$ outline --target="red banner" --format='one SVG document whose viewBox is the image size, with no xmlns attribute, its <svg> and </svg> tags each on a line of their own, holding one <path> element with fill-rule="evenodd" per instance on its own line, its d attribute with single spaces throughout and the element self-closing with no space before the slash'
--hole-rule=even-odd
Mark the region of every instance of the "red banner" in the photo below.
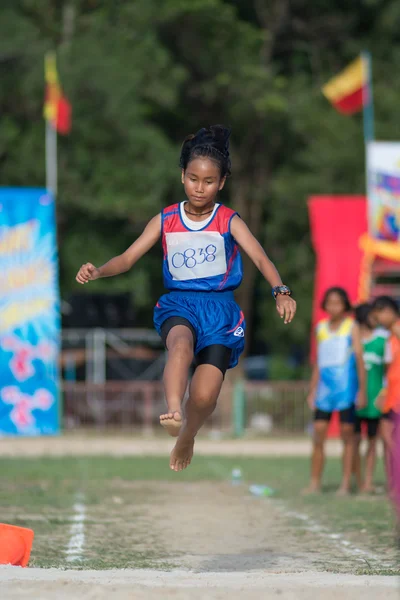
<svg viewBox="0 0 400 600">
<path fill-rule="evenodd" d="M 321 302 L 327 289 L 334 286 L 340 286 L 346 290 L 353 304 L 357 301 L 363 252 L 360 247 L 360 237 L 367 232 L 367 204 L 365 196 L 313 196 L 308 200 L 312 241 L 316 256 L 316 266 L 313 313 L 313 332 L 317 322 L 325 316 L 321 308 Z M 338 437 L 339 429 L 338 420 L 334 418 L 330 428 L 330 436 Z M 311 346 L 311 358 L 315 360 L 315 338 L 313 334 Z"/>
<path fill-rule="evenodd" d="M 316 256 L 316 270 L 314 296 L 313 326 L 325 315 L 320 307 L 324 293 L 329 287 L 336 286 L 343 287 L 349 295 L 351 302 L 355 303 L 357 300 L 361 262 L 363 257 L 363 253 L 359 246 L 360 237 L 367 231 L 367 205 L 365 196 L 314 196 L 309 199 L 309 207 L 312 241 Z"/>
</svg>

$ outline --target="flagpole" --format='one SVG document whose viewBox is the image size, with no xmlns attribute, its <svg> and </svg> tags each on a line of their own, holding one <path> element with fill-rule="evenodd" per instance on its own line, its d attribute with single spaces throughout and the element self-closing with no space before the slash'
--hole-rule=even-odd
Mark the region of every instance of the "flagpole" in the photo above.
<svg viewBox="0 0 400 600">
<path fill-rule="evenodd" d="M 46 119 L 46 187 L 56 198 L 57 194 L 57 181 L 58 177 L 57 160 L 57 132 L 48 119 Z"/>
<path fill-rule="evenodd" d="M 55 125 L 55 121 L 57 118 L 57 113 L 53 114 L 56 109 L 54 105 L 54 93 L 49 92 L 49 87 L 58 84 L 58 78 L 56 68 L 56 60 L 54 52 L 46 52 L 44 59 L 44 63 L 46 90 L 46 97 L 44 110 L 45 124 L 45 157 L 46 179 L 46 189 L 56 197 L 57 193 L 57 181 L 58 177 L 57 168 L 57 131 Z"/>
<path fill-rule="evenodd" d="M 373 89 L 372 86 L 372 61 L 370 52 L 364 50 L 361 54 L 365 76 L 365 84 L 363 87 L 363 123 L 365 151 L 365 175 L 366 187 L 367 209 L 367 218 L 369 235 L 371 235 L 372 223 L 372 212 L 371 199 L 369 198 L 370 184 L 370 178 L 368 160 L 368 145 L 375 140 Z M 374 258 L 372 254 L 364 251 L 362 266 L 362 273 L 361 280 L 364 284 L 363 289 L 359 289 L 358 301 L 363 302 L 367 301 L 371 293 L 372 277 Z"/>
<path fill-rule="evenodd" d="M 367 146 L 368 142 L 373 141 L 375 136 L 374 133 L 374 105 L 373 100 L 372 77 L 372 65 L 371 54 L 367 51 L 363 51 L 361 55 L 365 72 L 365 77 L 366 85 L 363 86 L 363 116 L 364 138 L 365 145 Z"/>
</svg>

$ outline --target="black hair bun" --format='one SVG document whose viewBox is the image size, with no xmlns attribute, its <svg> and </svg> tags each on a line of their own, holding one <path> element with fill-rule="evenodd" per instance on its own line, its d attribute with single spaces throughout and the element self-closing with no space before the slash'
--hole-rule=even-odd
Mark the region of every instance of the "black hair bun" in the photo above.
<svg viewBox="0 0 400 600">
<path fill-rule="evenodd" d="M 210 129 L 204 128 L 200 129 L 195 135 L 192 141 L 193 147 L 198 146 L 209 146 L 213 147 L 227 157 L 229 156 L 229 140 L 231 133 L 231 129 L 221 125 L 213 125 L 208 128 Z"/>
<path fill-rule="evenodd" d="M 229 140 L 231 133 L 231 129 L 221 125 L 213 125 L 208 128 L 202 128 L 196 134 L 192 134 L 186 137 L 182 146 L 180 160 L 180 165 L 185 171 L 188 164 L 193 158 L 202 156 L 211 158 L 220 164 L 222 176 L 229 176 L 231 171 L 231 164 L 229 152 Z"/>
</svg>

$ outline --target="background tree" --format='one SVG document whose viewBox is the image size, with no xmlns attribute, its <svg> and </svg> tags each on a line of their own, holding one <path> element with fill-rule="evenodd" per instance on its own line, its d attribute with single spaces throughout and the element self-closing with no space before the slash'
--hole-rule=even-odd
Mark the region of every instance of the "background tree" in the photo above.
<svg viewBox="0 0 400 600">
<path fill-rule="evenodd" d="M 101 263 L 125 249 L 139 234 L 147 220 L 164 206 L 182 199 L 178 162 L 180 144 L 185 135 L 204 125 L 221 122 L 232 126 L 233 176 L 223 194 L 223 200 L 236 208 L 265 246 L 299 301 L 299 316 L 290 328 L 283 328 L 279 319 L 273 318 L 271 293 L 251 264 L 246 264 L 246 276 L 238 297 L 253 328 L 251 350 L 265 350 L 263 340 L 271 339 L 274 352 L 286 353 L 295 346 L 307 354 L 314 266 L 308 228 L 307 197 L 314 193 L 359 193 L 364 191 L 364 152 L 361 117 L 346 118 L 336 113 L 321 95 L 321 85 L 367 47 L 373 56 L 377 138 L 398 139 L 400 134 L 396 111 L 400 85 L 395 75 L 400 53 L 400 5 L 394 0 L 318 1 L 290 0 L 136 0 L 130 3 L 114 0 L 4 0 L 0 9 L 0 178 L 4 185 L 44 185 L 43 53 L 57 47 L 61 82 L 73 106 L 73 129 L 69 138 L 59 138 L 59 194 L 57 205 L 59 232 L 62 295 L 66 298 L 75 288 L 74 275 L 83 260 Z M 153 301 L 162 291 L 159 248 L 152 251 L 133 271 L 112 281 L 97 280 L 90 289 L 132 290 L 141 323 L 151 326 Z"/>
</svg>

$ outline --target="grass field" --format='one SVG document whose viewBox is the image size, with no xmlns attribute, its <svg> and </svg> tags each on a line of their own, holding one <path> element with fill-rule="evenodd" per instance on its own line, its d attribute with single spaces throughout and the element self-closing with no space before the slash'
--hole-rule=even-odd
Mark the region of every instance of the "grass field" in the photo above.
<svg viewBox="0 0 400 600">
<path fill-rule="evenodd" d="M 92 457 L 40 458 L 0 458 L 0 491 L 1 521 L 34 528 L 35 537 L 30 566 L 93 569 L 126 568 L 153 568 L 169 570 L 176 568 L 206 570 L 209 562 L 213 570 L 232 571 L 244 565 L 248 567 L 298 571 L 304 568 L 342 573 L 398 574 L 394 539 L 394 526 L 391 508 L 383 493 L 373 496 L 352 495 L 348 498 L 336 498 L 334 494 L 340 478 L 340 461 L 333 458 L 327 462 L 325 494 L 304 498 L 299 493 L 307 482 L 309 467 L 308 458 L 196 457 L 191 467 L 180 475 L 169 471 L 167 457 L 137 457 L 115 458 L 97 456 Z M 76 503 L 84 505 L 84 541 L 81 555 L 67 560 Z M 277 491 L 272 499 L 250 497 L 248 483 L 266 483 Z M 236 488 L 230 484 L 231 470 L 238 466 L 243 470 L 244 483 Z M 378 484 L 383 488 L 383 473 L 380 466 L 377 475 Z"/>
</svg>

